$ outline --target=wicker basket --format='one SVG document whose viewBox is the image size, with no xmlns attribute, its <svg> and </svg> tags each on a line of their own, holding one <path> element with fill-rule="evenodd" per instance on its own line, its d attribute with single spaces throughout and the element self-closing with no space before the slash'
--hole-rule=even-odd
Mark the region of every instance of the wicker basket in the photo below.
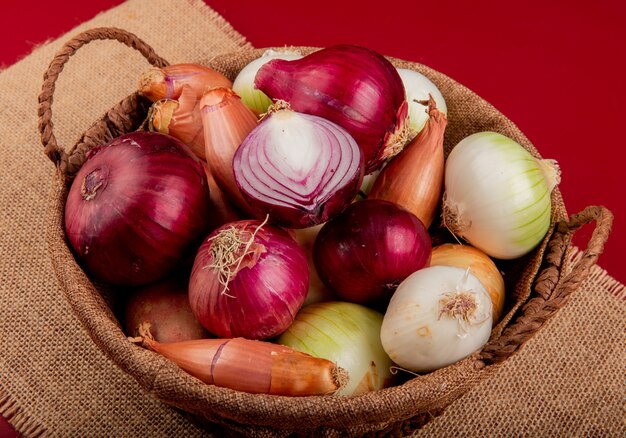
<svg viewBox="0 0 626 438">
<path fill-rule="evenodd" d="M 135 35 L 117 28 L 98 28 L 84 32 L 67 42 L 54 58 L 45 75 L 39 102 L 39 128 L 45 152 L 56 166 L 47 219 L 47 239 L 56 275 L 67 300 L 95 343 L 120 367 L 157 398 L 186 412 L 196 421 L 249 435 L 280 436 L 293 434 L 312 435 L 400 435 L 421 427 L 488 375 L 513 354 L 561 308 L 587 275 L 599 256 L 610 231 L 613 215 L 604 207 L 589 207 L 569 218 L 558 188 L 552 192 L 552 218 L 550 231 L 539 247 L 521 259 L 498 263 L 505 275 L 508 296 L 505 315 L 482 350 L 453 365 L 410 380 L 397 386 L 352 397 L 315 396 L 309 397 L 288 397 L 249 394 L 205 384 L 187 374 L 165 358 L 135 345 L 128 341 L 110 305 L 111 294 L 104 288 L 93 283 L 78 264 L 69 248 L 64 231 L 64 207 L 72 178 L 84 161 L 86 151 L 115 137 L 140 128 L 146 117 L 150 102 L 136 93 L 128 96 L 93 124 L 72 149 L 66 150 L 57 144 L 51 120 L 51 108 L 56 80 L 68 59 L 82 46 L 90 41 L 107 39 L 116 40 L 138 50 L 156 67 L 168 64 Z M 514 124 L 474 93 L 442 74 L 420 64 L 389 58 L 396 67 L 409 68 L 425 74 L 440 88 L 447 102 L 449 122 L 445 137 L 446 157 L 454 145 L 469 134 L 487 130 L 499 132 L 517 141 L 535 156 L 541 156 Z M 242 67 L 261 54 L 264 50 L 245 50 L 216 58 L 206 63 L 232 79 Z M 581 226 L 591 222 L 596 224 L 587 248 L 574 266 L 566 266 L 573 234 Z M 445 239 L 446 233 L 433 224 L 434 235 Z M 306 54 L 316 48 L 297 48 Z"/>
</svg>

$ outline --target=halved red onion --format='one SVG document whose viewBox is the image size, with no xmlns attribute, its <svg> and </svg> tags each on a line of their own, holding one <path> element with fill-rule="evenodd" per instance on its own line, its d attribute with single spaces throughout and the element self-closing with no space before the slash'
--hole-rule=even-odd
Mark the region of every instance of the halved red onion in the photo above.
<svg viewBox="0 0 626 438">
<path fill-rule="evenodd" d="M 193 313 L 203 326 L 212 333 L 222 338 L 241 337 L 252 339 L 266 339 L 280 334 L 292 323 L 306 296 L 309 285 L 309 271 L 305 252 L 286 230 L 255 220 L 243 220 L 226 224 L 211 233 L 200 246 L 194 262 L 189 284 L 189 299 Z"/>
<path fill-rule="evenodd" d="M 408 138 L 408 105 L 405 99 L 405 90 L 398 72 L 386 58 L 371 49 L 353 45 L 335 45 L 312 53 L 300 59 L 290 60 L 273 59 L 260 68 L 255 78 L 255 86 L 273 99 L 286 100 L 294 111 L 320 116 L 342 126 L 352 135 L 363 151 L 366 174 L 370 173 L 379 168 L 385 160 L 399 152 Z"/>
<path fill-rule="evenodd" d="M 286 107 L 270 113 L 246 138 L 237 150 L 233 160 L 233 167 L 236 183 L 249 204 L 256 209 L 260 217 L 269 214 L 272 222 L 290 228 L 303 228 L 322 223 L 341 212 L 358 192 L 363 176 L 363 156 L 357 144 L 347 131 L 335 124 L 320 117 L 294 112 Z"/>
<path fill-rule="evenodd" d="M 427 265 L 430 259 L 432 248 L 431 239 L 425 226 L 414 214 L 392 202 L 375 199 L 368 199 L 353 203 L 341 214 L 324 225 L 319 232 L 314 244 L 313 253 L 315 266 L 322 281 L 341 298 L 347 301 L 362 304 L 386 305 L 398 285 L 409 275 Z"/>
<path fill-rule="evenodd" d="M 87 154 L 87 159 L 75 177 L 67 198 L 65 212 L 65 229 L 71 248 L 89 273 L 97 280 L 115 285 L 143 285 L 163 278 L 196 249 L 207 230 L 207 220 L 210 210 L 209 191 L 203 167 L 187 146 L 171 136 L 153 132 L 135 132 L 118 137 L 107 144 L 93 148 Z"/>
</svg>

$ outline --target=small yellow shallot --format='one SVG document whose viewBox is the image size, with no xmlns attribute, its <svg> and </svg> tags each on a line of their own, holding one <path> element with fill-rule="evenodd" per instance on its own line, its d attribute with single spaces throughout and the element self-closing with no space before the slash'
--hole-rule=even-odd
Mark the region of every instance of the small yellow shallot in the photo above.
<svg viewBox="0 0 626 438">
<path fill-rule="evenodd" d="M 200 100 L 199 111 L 203 128 L 205 149 L 205 156 L 211 172 L 217 183 L 233 203 L 246 212 L 252 212 L 236 184 L 233 172 L 233 158 L 238 147 L 246 137 L 257 125 L 257 115 L 243 103 L 238 95 L 228 88 L 213 88 L 205 93 Z"/>
<path fill-rule="evenodd" d="M 423 128 L 415 138 L 396 156 L 384 167 L 376 179 L 369 193 L 369 198 L 391 201 L 405 208 L 417 216 L 428 229 L 434 218 L 440 202 L 443 189 L 444 167 L 443 136 L 447 123 L 445 115 L 438 110 L 432 96 L 429 103 L 429 118 Z"/>
<path fill-rule="evenodd" d="M 205 158 L 205 151 L 204 136 L 202 122 L 198 108 L 199 101 L 191 88 L 187 86 L 183 86 L 182 92 L 178 100 L 164 99 L 156 102 L 152 105 L 148 115 L 149 123 L 149 129 L 170 135 L 180 140 L 188 146 L 196 156 L 204 160 Z"/>
<path fill-rule="evenodd" d="M 152 68 L 144 72 L 140 77 L 138 88 L 140 93 L 149 99 L 154 102 L 163 99 L 172 99 L 176 100 L 181 95 L 183 86 L 188 85 L 193 91 L 194 95 L 199 99 L 206 90 L 215 87 L 232 87 L 232 81 L 222 74 L 211 68 L 197 64 L 175 64 L 161 68 Z"/>
<path fill-rule="evenodd" d="M 332 394 L 345 385 L 349 378 L 346 372 L 329 360 L 314 357 L 277 344 L 240 338 L 222 339 L 201 339 L 169 343 L 161 343 L 154 340 L 149 330 L 150 324 L 145 324 L 139 328 L 140 337 L 128 339 L 141 344 L 145 347 L 162 355 L 175 363 L 186 372 L 206 383 L 218 386 L 251 393 L 297 396 L 320 395 Z"/>
<path fill-rule="evenodd" d="M 505 286 L 503 278 L 499 270 L 491 258 L 481 251 L 469 245 L 455 244 L 443 244 L 433 248 L 432 252 L 430 265 L 454 266 L 466 269 L 469 268 L 471 273 L 480 281 L 487 291 L 492 301 L 492 317 L 494 325 L 498 322 L 503 311 L 505 300 Z"/>
</svg>

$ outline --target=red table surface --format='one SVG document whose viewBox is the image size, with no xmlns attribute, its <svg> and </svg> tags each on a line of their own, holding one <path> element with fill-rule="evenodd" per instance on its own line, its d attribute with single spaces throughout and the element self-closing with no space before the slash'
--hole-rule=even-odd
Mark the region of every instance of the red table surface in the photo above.
<svg viewBox="0 0 626 438">
<path fill-rule="evenodd" d="M 562 169 L 561 190 L 570 215 L 589 205 L 604 205 L 615 213 L 614 228 L 599 264 L 621 282 L 626 282 L 626 270 L 621 269 L 626 237 L 623 223 L 626 216 L 622 179 L 625 142 L 620 130 L 624 125 L 626 45 L 626 3 L 616 0 L 591 3 L 585 2 L 532 0 L 520 2 L 483 1 L 472 2 L 399 0 L 375 3 L 329 0 L 305 2 L 283 0 L 262 2 L 234 0 L 204 0 L 256 47 L 292 45 L 326 46 L 337 43 L 351 43 L 367 46 L 383 54 L 425 64 L 460 82 L 491 103 L 518 126 L 545 157 L 557 159 Z M 25 7 L 24 2 L 4 1 L 0 30 L 3 42 L 0 54 L 0 65 L 9 66 L 47 39 L 56 38 L 101 11 L 122 3 L 118 0 L 42 2 L 34 7 Z M 574 239 L 582 247 L 590 235 L 590 227 L 586 227 Z M 8 429 L 0 420 L 0 436 Z"/>
</svg>

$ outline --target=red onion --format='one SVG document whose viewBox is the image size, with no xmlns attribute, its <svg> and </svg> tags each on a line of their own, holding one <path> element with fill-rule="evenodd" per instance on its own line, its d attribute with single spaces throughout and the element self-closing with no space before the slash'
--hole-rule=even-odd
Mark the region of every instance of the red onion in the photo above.
<svg viewBox="0 0 626 438">
<path fill-rule="evenodd" d="M 243 220 L 227 224 L 212 232 L 201 245 L 195 259 L 189 283 L 189 298 L 193 313 L 205 328 L 220 338 L 243 337 L 250 339 L 266 339 L 280 334 L 292 323 L 308 292 L 309 274 L 307 259 L 304 251 L 286 230 L 255 220 Z"/>
<path fill-rule="evenodd" d="M 353 203 L 341 214 L 324 225 L 320 231 L 314 244 L 313 254 L 315 266 L 322 281 L 341 298 L 347 301 L 363 304 L 383 304 L 387 302 L 400 282 L 413 272 L 426 266 L 429 261 L 432 247 L 431 240 L 426 228 L 415 215 L 393 203 L 381 200 L 368 199 Z"/>
<path fill-rule="evenodd" d="M 363 176 L 363 160 L 361 151 L 352 137 L 342 128 L 331 122 L 319 117 L 295 112 L 287 108 L 275 108 L 245 139 L 237 150 L 233 160 L 233 170 L 237 185 L 251 207 L 257 210 L 259 216 L 269 214 L 272 222 L 290 228 L 303 228 L 322 223 L 341 212 L 358 192 Z"/>
<path fill-rule="evenodd" d="M 119 137 L 107 144 L 95 147 L 88 152 L 86 161 L 77 174 L 69 191 L 65 212 L 65 229 L 71 247 L 90 275 L 102 282 L 119 285 L 143 285 L 163 278 L 175 268 L 179 262 L 193 250 L 207 231 L 207 219 L 210 211 L 209 194 L 205 173 L 199 161 L 183 143 L 167 135 L 153 132 L 134 132 Z"/>
<path fill-rule="evenodd" d="M 396 69 L 386 58 L 371 49 L 352 45 L 337 45 L 320 50 L 302 58 L 290 61 L 278 59 L 271 60 L 260 68 L 255 78 L 255 86 L 271 98 L 287 101 L 293 110 L 322 117 L 340 125 L 352 135 L 363 151 L 367 175 L 379 168 L 385 160 L 400 151 L 408 137 L 408 110 L 403 83 Z"/>
</svg>

